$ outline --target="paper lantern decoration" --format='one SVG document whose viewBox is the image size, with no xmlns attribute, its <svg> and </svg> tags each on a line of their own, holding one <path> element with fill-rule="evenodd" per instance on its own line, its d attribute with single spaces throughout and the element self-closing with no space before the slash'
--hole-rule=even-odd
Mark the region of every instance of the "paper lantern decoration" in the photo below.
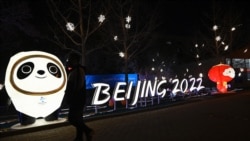
<svg viewBox="0 0 250 141">
<path fill-rule="evenodd" d="M 66 88 L 67 79 L 66 72 L 63 65 L 59 59 L 55 56 L 51 54 L 45 52 L 39 51 L 28 51 L 18 53 L 11 57 L 7 67 L 5 79 L 5 84 L 6 90 L 14 105 L 16 110 L 29 116 L 36 118 L 41 117 L 45 117 L 49 115 L 58 109 L 61 105 L 64 96 L 64 92 Z"/>
<path fill-rule="evenodd" d="M 216 82 L 218 91 L 222 93 L 228 92 L 227 91 L 227 82 L 231 81 L 235 76 L 235 71 L 230 65 L 226 64 L 219 64 L 214 66 L 209 70 L 208 75 L 208 76 L 211 81 Z"/>
</svg>

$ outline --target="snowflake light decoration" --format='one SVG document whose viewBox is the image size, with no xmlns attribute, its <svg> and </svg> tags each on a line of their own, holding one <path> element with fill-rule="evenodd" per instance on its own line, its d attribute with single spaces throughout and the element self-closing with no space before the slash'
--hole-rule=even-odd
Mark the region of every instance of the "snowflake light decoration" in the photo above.
<svg viewBox="0 0 250 141">
<path fill-rule="evenodd" d="M 127 23 L 130 23 L 131 19 L 131 18 L 132 17 L 128 16 L 125 18 Z"/>
<path fill-rule="evenodd" d="M 73 23 L 70 22 L 69 21 L 66 25 L 67 30 L 70 31 L 74 31 L 75 27 Z"/>
<path fill-rule="evenodd" d="M 99 23 L 103 23 L 105 19 L 105 16 L 101 14 L 98 18 Z"/>
</svg>

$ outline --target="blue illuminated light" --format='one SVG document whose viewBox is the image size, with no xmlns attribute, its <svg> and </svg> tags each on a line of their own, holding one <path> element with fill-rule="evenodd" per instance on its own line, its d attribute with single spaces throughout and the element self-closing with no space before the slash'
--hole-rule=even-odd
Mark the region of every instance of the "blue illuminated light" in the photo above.
<svg viewBox="0 0 250 141">
<path fill-rule="evenodd" d="M 87 75 L 85 76 L 86 80 L 86 89 L 93 89 L 92 84 L 95 83 L 104 83 L 109 84 L 110 87 L 114 88 L 117 82 L 125 82 L 125 74 L 105 74 L 103 75 Z M 133 82 L 133 86 L 136 86 L 137 84 L 138 78 L 138 74 L 128 74 L 128 82 Z"/>
</svg>

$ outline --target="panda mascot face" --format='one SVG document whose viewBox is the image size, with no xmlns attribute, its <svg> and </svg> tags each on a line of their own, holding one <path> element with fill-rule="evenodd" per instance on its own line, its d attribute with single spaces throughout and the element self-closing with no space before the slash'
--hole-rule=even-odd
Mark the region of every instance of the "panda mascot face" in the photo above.
<svg viewBox="0 0 250 141">
<path fill-rule="evenodd" d="M 67 78 L 65 70 L 60 60 L 55 56 L 51 54 L 45 52 L 39 51 L 29 51 L 25 52 L 21 52 L 11 57 L 9 63 L 7 67 L 5 78 L 5 85 L 7 92 L 11 99 L 17 111 L 21 112 L 32 117 L 38 118 L 39 117 L 45 117 L 47 116 L 59 108 L 63 99 L 67 81 Z"/>
</svg>

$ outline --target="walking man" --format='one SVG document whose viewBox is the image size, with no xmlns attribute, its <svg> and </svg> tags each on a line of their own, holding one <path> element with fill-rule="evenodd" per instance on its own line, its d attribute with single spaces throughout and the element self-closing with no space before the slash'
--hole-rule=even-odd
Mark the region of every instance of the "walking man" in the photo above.
<svg viewBox="0 0 250 141">
<path fill-rule="evenodd" d="M 68 119 L 69 123 L 73 125 L 76 129 L 76 136 L 74 141 L 83 141 L 83 133 L 85 133 L 87 141 L 91 141 L 92 140 L 93 130 L 90 128 L 84 123 L 83 116 L 84 107 L 86 102 L 86 94 L 85 73 L 85 69 L 84 67 L 80 65 L 80 61 L 81 57 L 76 53 L 71 53 L 68 58 L 66 64 L 66 69 L 70 68 L 70 70 L 68 76 L 68 80 L 66 89 L 65 94 L 65 98 L 69 107 Z"/>
</svg>

